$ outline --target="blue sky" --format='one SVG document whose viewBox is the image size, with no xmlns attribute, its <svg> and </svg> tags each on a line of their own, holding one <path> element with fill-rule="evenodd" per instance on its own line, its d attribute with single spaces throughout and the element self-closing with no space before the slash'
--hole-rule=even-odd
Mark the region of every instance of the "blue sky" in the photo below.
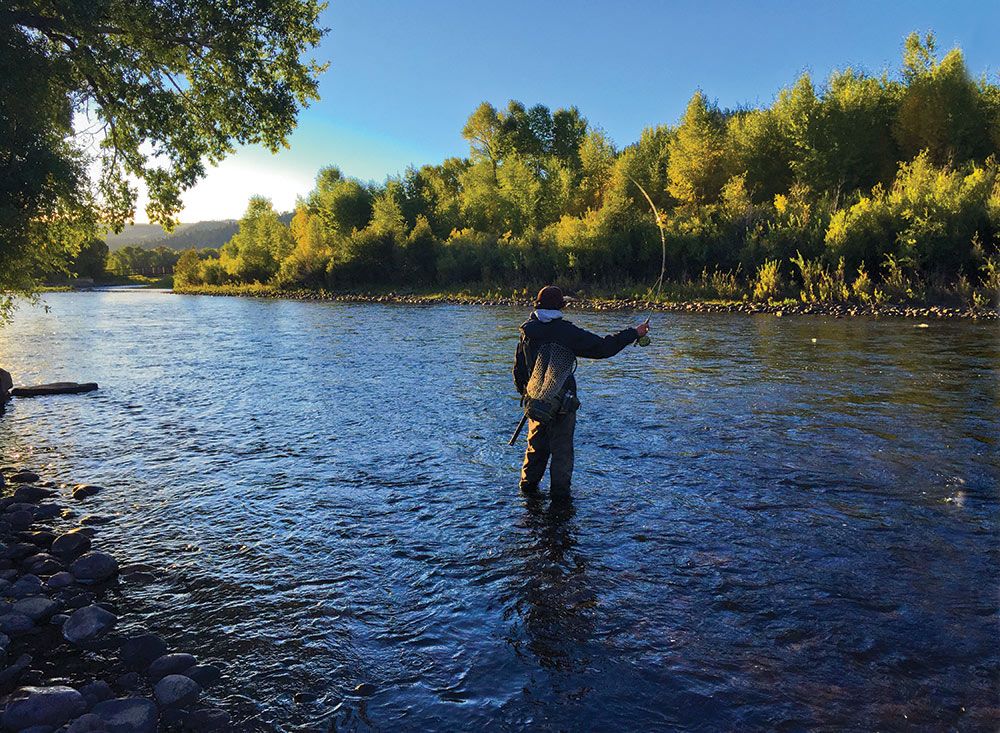
<svg viewBox="0 0 1000 733">
<path fill-rule="evenodd" d="M 460 133 L 467 116 L 483 99 L 502 107 L 511 98 L 556 108 L 573 105 L 621 146 L 635 141 L 644 127 L 678 120 L 691 94 L 699 88 L 723 107 L 765 104 L 806 70 L 822 81 L 834 70 L 850 66 L 875 73 L 898 68 L 903 40 L 910 31 L 935 31 L 941 52 L 960 45 L 974 75 L 985 73 L 996 80 L 1000 67 L 996 30 L 1000 25 L 1000 1 L 925 1 L 673 2 L 649 0 L 606 2 L 411 0 L 331 0 L 322 22 L 330 31 L 315 56 L 331 64 L 320 83 L 321 100 L 302 112 L 288 149 L 276 155 L 254 148 L 241 149 L 186 195 L 182 221 L 239 217 L 252 193 L 270 196 L 279 210 L 291 209 L 296 196 L 309 192 L 318 167 L 336 163 L 348 176 L 380 181 L 413 165 L 434 162 L 469 151 Z"/>
</svg>

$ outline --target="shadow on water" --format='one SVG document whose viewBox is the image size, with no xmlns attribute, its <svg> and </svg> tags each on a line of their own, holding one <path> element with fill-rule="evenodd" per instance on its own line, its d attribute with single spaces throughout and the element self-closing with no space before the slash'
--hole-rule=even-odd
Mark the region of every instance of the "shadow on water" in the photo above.
<svg viewBox="0 0 1000 733">
<path fill-rule="evenodd" d="M 110 517 L 99 537 L 124 560 L 160 567 L 152 582 L 123 585 L 120 602 L 132 620 L 227 668 L 226 680 L 212 692 L 250 731 L 487 730 L 992 730 L 1000 724 L 1000 544 L 1000 335 L 988 324 L 860 321 L 672 314 L 654 318 L 653 344 L 604 362 L 581 362 L 577 465 L 572 503 L 525 499 L 516 490 L 520 450 L 505 446 L 519 413 L 508 370 L 522 313 L 509 309 L 304 303 L 175 296 L 147 291 L 47 295 L 52 311 L 24 310 L 0 335 L 0 361 L 19 381 L 94 380 L 102 390 L 79 397 L 14 401 L 0 421 L 1 462 L 29 465 L 60 481 L 101 483 L 107 490 L 79 510 Z M 578 313 L 573 320 L 606 333 L 621 326 L 622 314 Z"/>
</svg>

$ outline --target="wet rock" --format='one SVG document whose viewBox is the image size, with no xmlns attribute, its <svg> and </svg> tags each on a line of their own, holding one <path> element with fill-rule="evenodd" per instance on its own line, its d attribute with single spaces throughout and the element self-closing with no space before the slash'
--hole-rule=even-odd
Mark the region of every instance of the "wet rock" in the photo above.
<svg viewBox="0 0 1000 733">
<path fill-rule="evenodd" d="M 104 489 L 102 487 L 88 484 L 81 484 L 74 487 L 72 494 L 73 500 L 82 501 L 99 493 Z"/>
<path fill-rule="evenodd" d="M 208 664 L 194 666 L 185 671 L 184 675 L 192 679 L 200 685 L 203 689 L 207 689 L 217 683 L 221 678 L 221 670 L 214 665 Z"/>
<path fill-rule="evenodd" d="M 377 689 L 375 685 L 371 683 L 359 683 L 354 689 L 354 693 L 358 695 L 365 696 L 369 696 L 374 694 Z"/>
<path fill-rule="evenodd" d="M 147 671 L 147 675 L 151 681 L 155 682 L 166 676 L 171 675 L 179 674 L 196 665 L 197 661 L 193 655 L 185 653 L 172 653 L 160 656 L 151 663 Z"/>
<path fill-rule="evenodd" d="M 22 687 L 13 694 L 3 714 L 3 723 L 6 730 L 19 731 L 36 726 L 59 726 L 86 711 L 86 703 L 82 695 L 72 688 L 64 686 L 53 686 L 49 687 Z"/>
<path fill-rule="evenodd" d="M 293 695 L 293 701 L 297 704 L 307 704 L 315 702 L 318 698 L 315 694 L 306 692 L 298 692 Z"/>
<path fill-rule="evenodd" d="M 22 674 L 30 665 L 32 661 L 32 656 L 25 654 L 21 654 L 15 662 L 0 671 L 0 688 L 10 688 L 19 679 Z"/>
<path fill-rule="evenodd" d="M 61 516 L 63 511 L 61 506 L 51 503 L 42 503 L 37 505 L 34 514 L 35 521 L 43 521 Z"/>
<path fill-rule="evenodd" d="M 19 537 L 26 542 L 44 550 L 49 550 L 57 535 L 53 532 L 44 530 L 30 532 L 24 533 Z"/>
<path fill-rule="evenodd" d="M 58 610 L 60 603 L 44 596 L 32 596 L 16 601 L 13 606 L 12 612 L 24 615 L 36 622 L 48 618 Z"/>
<path fill-rule="evenodd" d="M 68 619 L 70 617 L 66 614 L 60 613 L 61 614 L 56 614 L 50 619 L 50 623 L 58 627 L 62 627 Z"/>
<path fill-rule="evenodd" d="M 129 690 L 129 691 L 138 689 L 142 683 L 142 677 L 136 672 L 128 672 L 119 676 L 116 680 L 116 685 L 123 690 Z"/>
<path fill-rule="evenodd" d="M 33 472 L 26 470 L 22 470 L 7 476 L 7 480 L 11 483 L 32 483 L 39 480 L 39 475 Z"/>
<path fill-rule="evenodd" d="M 145 670 L 149 668 L 152 662 L 166 654 L 167 645 L 158 635 L 147 633 L 125 639 L 121 644 L 120 651 L 120 658 L 127 668 L 137 670 Z"/>
<path fill-rule="evenodd" d="M 12 583 L 8 580 L 4 579 L 0 579 L 0 596 L 7 595 L 8 591 L 12 587 Z"/>
<path fill-rule="evenodd" d="M 34 628 L 34 623 L 31 618 L 23 614 L 12 612 L 0 615 L 0 632 L 11 636 L 24 634 Z"/>
<path fill-rule="evenodd" d="M 171 674 L 162 678 L 154 687 L 154 694 L 159 704 L 165 707 L 176 707 L 188 705 L 196 701 L 202 690 L 199 684 L 190 678 L 180 674 Z"/>
<path fill-rule="evenodd" d="M 15 530 L 25 530 L 30 527 L 34 520 L 34 516 L 32 512 L 23 510 L 6 513 L 5 518 L 10 527 Z"/>
<path fill-rule="evenodd" d="M 70 571 L 77 580 L 82 583 L 96 583 L 108 580 L 115 576 L 118 571 L 118 563 L 112 556 L 100 552 L 88 552 L 80 557 L 71 564 Z"/>
<path fill-rule="evenodd" d="M 75 580 L 74 576 L 70 573 L 66 571 L 62 571 L 51 576 L 45 583 L 49 588 L 55 590 L 65 588 L 74 584 Z"/>
<path fill-rule="evenodd" d="M 12 560 L 21 560 L 29 556 L 37 553 L 38 547 L 32 543 L 18 542 L 7 545 L 3 552 L 4 558 Z"/>
<path fill-rule="evenodd" d="M 117 620 L 115 615 L 98 606 L 92 605 L 78 609 L 71 615 L 62 628 L 63 637 L 68 641 L 74 644 L 86 644 L 98 640 L 114 627 Z"/>
<path fill-rule="evenodd" d="M 55 496 L 55 492 L 50 489 L 45 488 L 28 484 L 17 487 L 12 497 L 15 502 L 28 503 L 37 503 L 43 499 Z"/>
<path fill-rule="evenodd" d="M 46 553 L 39 553 L 25 559 L 22 564 L 25 570 L 34 575 L 49 576 L 61 571 L 64 569 L 63 565 L 54 557 Z"/>
<path fill-rule="evenodd" d="M 65 733 L 107 733 L 106 723 L 98 716 L 92 713 L 88 713 L 76 719 L 66 728 Z"/>
<path fill-rule="evenodd" d="M 67 560 L 76 558 L 90 550 L 91 546 L 91 541 L 89 537 L 82 533 L 76 531 L 73 531 L 60 535 L 53 540 L 51 544 L 50 552 L 55 555 Z"/>
<path fill-rule="evenodd" d="M 92 707 L 98 703 L 108 700 L 115 696 L 111 687 L 106 681 L 100 680 L 96 680 L 80 687 L 79 691 L 85 699 L 89 707 Z"/>
<path fill-rule="evenodd" d="M 114 699 L 101 702 L 94 706 L 91 713 L 97 716 L 105 723 L 108 733 L 155 733 L 157 729 L 158 713 L 156 705 L 150 700 L 139 698 L 131 697 Z"/>
<path fill-rule="evenodd" d="M 66 394 L 79 394 L 93 391 L 98 389 L 98 383 L 55 382 L 46 384 L 27 387 L 16 387 L 11 390 L 11 395 L 22 398 Z"/>
<path fill-rule="evenodd" d="M 0 410 L 2 410 L 2 406 L 10 397 L 10 390 L 13 389 L 13 381 L 10 372 L 0 368 Z M 0 486 L 3 486 L 3 477 L 0 473 Z"/>
<path fill-rule="evenodd" d="M 7 635 L 0 633 L 0 653 L 5 653 L 9 647 L 11 642 L 10 638 Z"/>
<path fill-rule="evenodd" d="M 13 583 L 8 594 L 14 598 L 22 598 L 41 594 L 42 586 L 42 580 L 33 574 L 26 574 Z"/>
<path fill-rule="evenodd" d="M 206 708 L 193 711 L 185 717 L 184 721 L 186 729 L 197 731 L 217 731 L 228 730 L 231 725 L 231 719 L 229 714 L 223 710 L 215 708 Z"/>
</svg>

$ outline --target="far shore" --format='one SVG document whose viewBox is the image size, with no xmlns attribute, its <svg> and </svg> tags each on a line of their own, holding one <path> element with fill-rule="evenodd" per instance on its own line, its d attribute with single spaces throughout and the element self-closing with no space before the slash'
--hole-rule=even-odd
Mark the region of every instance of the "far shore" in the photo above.
<svg viewBox="0 0 1000 733">
<path fill-rule="evenodd" d="M 574 310 L 607 311 L 630 310 L 664 312 L 766 314 L 778 317 L 796 315 L 823 316 L 837 318 L 861 317 L 872 318 L 943 319 L 966 319 L 984 321 L 1000 321 L 1000 307 L 954 306 L 926 304 L 868 304 L 825 302 L 804 302 L 790 299 L 771 303 L 729 300 L 697 300 L 673 301 L 628 297 L 580 297 L 569 307 Z M 532 307 L 533 299 L 526 294 L 473 293 L 337 292 L 318 290 L 285 290 L 266 284 L 212 286 L 208 285 L 173 287 L 173 293 L 189 295 L 229 296 L 308 301 L 421 305 L 448 304 L 490 306 Z"/>
</svg>

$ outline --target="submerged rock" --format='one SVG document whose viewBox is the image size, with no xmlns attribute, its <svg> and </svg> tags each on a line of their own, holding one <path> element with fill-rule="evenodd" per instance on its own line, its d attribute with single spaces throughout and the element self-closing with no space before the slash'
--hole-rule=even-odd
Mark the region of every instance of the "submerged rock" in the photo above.
<svg viewBox="0 0 1000 733">
<path fill-rule="evenodd" d="M 158 635 L 147 633 L 126 639 L 121 643 L 120 652 L 120 657 L 125 666 L 131 669 L 138 670 L 148 669 L 153 661 L 166 654 L 167 645 Z"/>
<path fill-rule="evenodd" d="M 108 580 L 115 576 L 118 571 L 118 563 L 112 556 L 100 552 L 88 552 L 80 557 L 71 564 L 70 571 L 79 582 L 86 583 L 96 583 Z"/>
<path fill-rule="evenodd" d="M 6 730 L 19 731 L 37 726 L 59 726 L 86 711 L 86 703 L 82 695 L 72 688 L 64 686 L 50 687 L 22 687 L 14 693 L 3 714 L 3 723 Z"/>
<path fill-rule="evenodd" d="M 11 390 L 11 394 L 16 397 L 32 397 L 63 394 L 76 394 L 98 390 L 98 383 L 56 382 L 46 384 L 28 387 L 16 387 Z"/>
<path fill-rule="evenodd" d="M 102 491 L 104 489 L 99 486 L 84 484 L 80 484 L 73 488 L 72 496 L 76 500 L 82 500 L 94 496 Z"/>
<path fill-rule="evenodd" d="M 62 627 L 62 633 L 65 639 L 74 644 L 85 644 L 99 639 L 112 629 L 117 621 L 117 617 L 108 611 L 96 605 L 90 605 L 79 609 L 72 614 Z"/>
</svg>

